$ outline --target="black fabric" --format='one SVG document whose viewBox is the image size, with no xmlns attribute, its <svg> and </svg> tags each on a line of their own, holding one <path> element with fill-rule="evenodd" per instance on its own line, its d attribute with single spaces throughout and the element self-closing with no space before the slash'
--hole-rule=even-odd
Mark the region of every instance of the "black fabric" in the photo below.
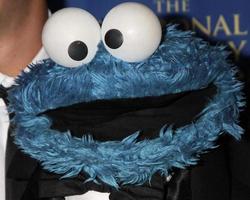
<svg viewBox="0 0 250 200">
<path fill-rule="evenodd" d="M 176 94 L 166 95 L 158 97 L 150 97 L 131 99 L 121 99 L 105 101 L 102 100 L 88 103 L 82 103 L 49 111 L 45 113 L 48 116 L 53 120 L 52 128 L 62 131 L 70 130 L 72 134 L 77 137 L 82 137 L 83 134 L 91 133 L 94 139 L 101 141 L 114 140 L 121 140 L 137 131 L 141 131 L 140 139 L 151 139 L 159 136 L 160 128 L 167 124 L 172 125 L 176 128 L 191 123 L 196 118 L 212 97 L 216 91 L 216 87 L 211 85 L 210 87 L 201 90 Z"/>
<path fill-rule="evenodd" d="M 193 195 L 191 200 L 201 200 L 199 199 L 206 200 L 231 200 L 230 196 L 230 175 L 227 155 L 226 148 L 225 143 L 226 145 L 226 137 L 220 143 L 221 147 L 214 150 L 208 154 L 205 154 L 202 156 L 200 164 L 191 170 L 191 184 Z"/>
<path fill-rule="evenodd" d="M 190 172 L 190 170 L 185 170 L 175 169 L 172 177 L 168 183 L 167 186 L 167 195 L 166 200 L 192 200 L 192 193 L 190 181 L 191 181 Z"/>
<path fill-rule="evenodd" d="M 232 200 L 245 200 L 250 199 L 250 175 L 249 171 L 250 167 L 250 140 L 246 137 L 244 137 L 242 141 L 238 142 L 236 142 L 232 140 L 228 143 L 228 152 L 230 157 L 229 164 L 231 171 L 232 184 L 231 188 L 232 188 L 231 194 L 232 196 Z M 246 132 L 247 135 L 250 132 Z"/>
<path fill-rule="evenodd" d="M 36 190 L 30 190 L 30 185 L 32 184 L 36 184 L 31 179 L 31 178 L 35 172 L 38 166 L 38 162 L 27 155 L 23 154 L 16 146 L 13 141 L 13 137 L 11 137 L 11 134 L 13 129 L 12 125 L 9 129 L 9 135 L 7 143 L 6 158 L 6 163 L 5 161 L 6 169 L 6 200 L 25 200 L 27 199 L 26 198 L 22 198 L 25 191 L 30 191 L 29 198 L 28 197 L 27 200 L 34 200 L 36 199 Z"/>
<path fill-rule="evenodd" d="M 7 88 L 3 87 L 5 86 L 0 85 L 0 98 L 1 98 L 5 101 L 6 105 L 8 103 L 7 98 Z"/>
<path fill-rule="evenodd" d="M 110 200 L 164 200 L 167 194 L 166 184 L 166 180 L 159 175 L 157 174 L 152 177 L 152 181 L 141 186 L 125 186 L 123 187 L 119 190 L 115 190 L 111 191 L 110 198 Z"/>
<path fill-rule="evenodd" d="M 168 185 L 168 195 L 167 200 L 239 200 L 250 200 L 250 175 L 249 171 L 250 167 L 250 151 L 249 128 L 249 123 L 243 126 L 246 131 L 241 141 L 236 141 L 232 137 L 224 136 L 217 142 L 220 146 L 207 154 L 203 154 L 198 165 L 188 170 L 181 170 L 175 171 L 175 174 Z"/>
</svg>

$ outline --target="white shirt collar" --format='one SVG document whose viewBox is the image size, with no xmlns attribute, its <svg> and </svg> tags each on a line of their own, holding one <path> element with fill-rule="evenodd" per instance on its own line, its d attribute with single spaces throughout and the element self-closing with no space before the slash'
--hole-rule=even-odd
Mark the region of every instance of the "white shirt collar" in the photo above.
<svg viewBox="0 0 250 200">
<path fill-rule="evenodd" d="M 7 88 L 14 84 L 14 77 L 11 77 L 4 74 L 0 72 L 0 85 L 5 86 L 3 87 Z"/>
</svg>

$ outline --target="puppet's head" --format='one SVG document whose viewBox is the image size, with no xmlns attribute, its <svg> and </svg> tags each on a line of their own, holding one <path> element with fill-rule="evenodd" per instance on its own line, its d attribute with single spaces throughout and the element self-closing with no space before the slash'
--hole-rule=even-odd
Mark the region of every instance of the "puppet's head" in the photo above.
<svg viewBox="0 0 250 200">
<path fill-rule="evenodd" d="M 156 16 L 146 7 L 137 3 L 125 3 L 119 5 L 111 10 L 104 19 L 101 28 L 93 16 L 81 9 L 65 9 L 58 12 L 51 17 L 46 24 L 43 33 L 43 39 L 44 47 L 51 58 L 30 66 L 30 71 L 22 74 L 16 81 L 17 85 L 10 91 L 10 110 L 16 114 L 13 120 L 16 128 L 15 139 L 16 143 L 23 151 L 41 162 L 45 169 L 71 178 L 81 173 L 87 174 L 91 180 L 100 181 L 116 187 L 123 184 L 141 184 L 150 179 L 153 174 L 158 173 L 165 175 L 174 167 L 183 168 L 197 163 L 197 155 L 215 146 L 215 140 L 223 133 L 230 134 L 239 140 L 242 130 L 237 124 L 240 106 L 243 106 L 240 83 L 234 78 L 235 70 L 226 60 L 227 54 L 222 46 L 211 46 L 191 33 L 177 30 L 175 26 L 168 26 L 162 31 L 161 26 Z M 186 113 L 192 113 L 199 106 L 199 110 L 178 126 L 176 124 L 184 118 Z M 71 123 L 66 120 L 57 120 L 55 116 L 60 117 L 66 114 L 70 112 L 68 119 Z M 186 102 L 177 104 L 174 109 L 166 109 L 173 102 Z M 72 134 L 77 126 L 83 127 L 79 134 Z M 181 113 L 172 121 L 171 115 Z M 180 101 L 190 95 L 193 97 L 184 101 Z M 56 122 L 60 125 L 55 129 Z M 73 116 L 78 116 L 76 121 Z"/>
</svg>

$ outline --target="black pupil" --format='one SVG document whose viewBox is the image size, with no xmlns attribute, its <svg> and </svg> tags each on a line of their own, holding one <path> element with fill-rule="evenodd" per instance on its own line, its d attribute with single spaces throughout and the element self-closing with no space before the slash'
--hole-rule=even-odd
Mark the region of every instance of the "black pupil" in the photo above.
<svg viewBox="0 0 250 200">
<path fill-rule="evenodd" d="M 106 31 L 105 37 L 105 41 L 106 45 L 112 49 L 116 49 L 120 47 L 122 45 L 123 41 L 123 36 L 121 32 L 119 30 L 115 29 L 112 29 L 107 32 Z"/>
<path fill-rule="evenodd" d="M 88 49 L 85 43 L 81 41 L 75 41 L 71 43 L 68 48 L 68 53 L 71 58 L 76 61 L 80 61 L 84 59 L 84 57 L 85 59 L 88 53 Z"/>
</svg>

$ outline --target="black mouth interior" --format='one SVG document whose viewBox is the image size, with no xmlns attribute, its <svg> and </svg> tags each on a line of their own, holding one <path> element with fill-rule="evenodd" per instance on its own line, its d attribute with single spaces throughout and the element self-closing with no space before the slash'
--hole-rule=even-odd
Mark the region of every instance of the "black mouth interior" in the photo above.
<svg viewBox="0 0 250 200">
<path fill-rule="evenodd" d="M 52 119 L 53 123 L 51 128 L 56 130 L 63 131 L 71 130 L 72 136 L 81 137 L 85 134 L 91 134 L 95 140 L 103 141 L 112 140 L 121 140 L 137 131 L 141 131 L 139 139 L 152 139 L 158 137 L 160 129 L 165 125 L 172 125 L 176 128 L 189 124 L 195 120 L 213 97 L 216 93 L 216 88 L 213 84 L 208 87 L 200 90 L 175 94 L 165 95 L 157 97 L 150 97 L 130 99 L 102 100 L 86 103 L 75 104 L 67 107 L 50 110 L 44 113 Z"/>
</svg>

